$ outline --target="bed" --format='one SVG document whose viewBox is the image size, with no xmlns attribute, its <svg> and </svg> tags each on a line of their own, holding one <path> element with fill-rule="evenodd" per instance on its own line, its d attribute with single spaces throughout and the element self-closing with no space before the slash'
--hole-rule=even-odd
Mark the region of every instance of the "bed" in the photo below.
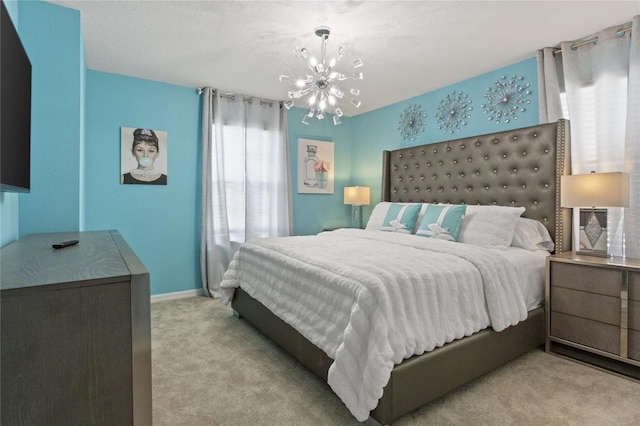
<svg viewBox="0 0 640 426">
<path fill-rule="evenodd" d="M 569 173 L 569 123 L 565 119 L 558 122 L 479 136 L 383 152 L 381 201 L 392 203 L 436 203 L 452 205 L 475 205 L 525 207 L 522 216 L 542 223 L 555 243 L 555 252 L 568 251 L 571 241 L 570 214 L 560 207 L 560 176 Z M 493 326 L 459 336 L 422 354 L 394 362 L 375 408 L 370 411 L 369 418 L 381 424 L 390 424 L 399 417 L 494 369 L 543 344 L 545 331 L 543 305 L 516 314 L 516 320 L 505 319 L 499 327 Z M 294 356 L 298 361 L 329 382 L 333 389 L 338 393 L 331 381 L 331 372 L 335 378 L 336 363 L 327 353 L 335 352 L 320 349 L 323 342 L 309 338 L 307 330 L 298 331 L 293 326 L 296 308 L 291 308 L 290 315 L 276 315 L 255 297 L 255 290 L 247 291 L 240 286 L 233 291 L 232 307 L 236 316 L 244 318 Z M 288 266 L 272 266 L 264 268 L 283 272 L 283 282 Z M 342 235 L 335 235 L 336 246 L 345 243 Z M 390 244 L 406 245 L 406 238 L 398 243 L 395 236 Z M 480 255 L 464 253 L 472 261 Z M 328 269 L 333 259 L 317 270 Z M 444 246 L 434 242 L 437 252 Z M 318 236 L 327 244 L 327 237 Z M 318 285 L 322 278 L 318 272 Z M 296 246 L 290 250 L 302 250 Z"/>
</svg>

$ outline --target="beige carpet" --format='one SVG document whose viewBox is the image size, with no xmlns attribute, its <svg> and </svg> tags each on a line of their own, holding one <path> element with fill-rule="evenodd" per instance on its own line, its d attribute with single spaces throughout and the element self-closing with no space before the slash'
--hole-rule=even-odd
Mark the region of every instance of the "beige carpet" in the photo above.
<svg viewBox="0 0 640 426">
<path fill-rule="evenodd" d="M 328 386 L 243 320 L 234 319 L 230 308 L 215 300 L 203 297 L 154 303 L 151 308 L 153 379 L 153 425 L 354 425 L 358 424 Z M 617 425 L 640 424 L 640 384 L 538 350 L 534 350 L 509 364 L 398 420 L 395 425 Z"/>
</svg>

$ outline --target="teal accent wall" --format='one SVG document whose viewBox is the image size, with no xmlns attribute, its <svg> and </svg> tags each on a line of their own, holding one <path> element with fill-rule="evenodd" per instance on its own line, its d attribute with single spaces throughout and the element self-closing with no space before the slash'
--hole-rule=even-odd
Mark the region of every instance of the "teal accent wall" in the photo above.
<svg viewBox="0 0 640 426">
<path fill-rule="evenodd" d="M 31 142 L 31 193 L 19 193 L 19 236 L 40 232 L 79 231 L 80 196 L 80 155 L 82 144 L 82 74 L 84 66 L 82 50 L 81 20 L 79 11 L 40 1 L 19 1 L 19 27 L 22 40 L 32 65 L 32 119 Z"/>
<path fill-rule="evenodd" d="M 305 113 L 304 109 L 294 107 L 288 111 L 287 118 L 288 122 L 291 162 L 294 235 L 306 235 L 317 234 L 325 229 L 346 226 L 350 226 L 350 206 L 344 206 L 343 187 L 351 185 L 351 163 L 352 159 L 351 138 L 351 118 L 343 117 L 342 124 L 335 126 L 331 117 L 322 120 L 312 119 L 309 125 L 302 124 L 301 121 Z M 334 194 L 297 194 L 298 182 L 297 177 L 298 163 L 298 139 L 307 139 L 334 142 Z"/>
<path fill-rule="evenodd" d="M 84 202 L 85 208 L 84 217 L 86 230 L 114 229 L 118 230 L 148 269 L 151 276 L 151 294 L 158 294 L 189 290 L 200 288 L 199 262 L 200 194 L 199 152 L 200 138 L 200 99 L 195 89 L 89 70 L 86 77 L 86 125 Z M 168 169 L 168 185 L 124 185 L 120 183 L 120 130 L 121 126 L 153 129 L 167 131 L 167 151 Z"/>
<path fill-rule="evenodd" d="M 382 151 L 438 142 L 535 125 L 539 124 L 536 57 L 528 59 L 503 68 L 450 85 L 352 118 L 351 122 L 352 142 L 352 155 L 351 172 L 353 185 L 370 186 L 372 202 L 370 206 L 363 206 L 363 215 L 366 223 L 374 205 L 380 201 L 381 181 Z M 495 82 L 503 75 L 509 78 L 514 75 L 525 77 L 523 83 L 530 83 L 531 94 L 528 98 L 530 102 L 520 114 L 518 119 L 496 125 L 494 121 L 489 121 L 481 106 L 486 100 L 484 96 L 488 87 L 493 87 Z M 467 94 L 473 108 L 466 126 L 461 126 L 459 132 L 452 134 L 446 133 L 439 129 L 436 120 L 437 108 L 439 101 L 454 91 L 461 91 Z M 425 131 L 414 141 L 409 142 L 401 138 L 398 126 L 401 115 L 407 107 L 415 104 L 422 106 L 427 115 Z"/>
</svg>

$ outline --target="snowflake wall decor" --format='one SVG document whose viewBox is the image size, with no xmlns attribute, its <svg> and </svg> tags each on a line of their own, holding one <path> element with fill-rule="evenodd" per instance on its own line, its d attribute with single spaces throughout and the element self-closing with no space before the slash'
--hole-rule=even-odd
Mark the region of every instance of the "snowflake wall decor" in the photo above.
<svg viewBox="0 0 640 426">
<path fill-rule="evenodd" d="M 401 115 L 398 128 L 402 139 L 414 141 L 419 137 L 419 132 L 423 132 L 426 125 L 426 119 L 427 115 L 424 110 L 420 105 L 414 104 L 407 107 Z"/>
<path fill-rule="evenodd" d="M 518 120 L 518 113 L 525 111 L 524 105 L 530 104 L 530 100 L 526 98 L 531 94 L 530 83 L 523 83 L 524 77 L 513 75 L 509 80 L 503 75 L 500 80 L 494 82 L 494 87 L 487 87 L 487 92 L 484 96 L 487 100 L 486 104 L 481 105 L 485 114 L 489 114 L 488 120 L 493 121 L 498 125 L 500 122 L 509 123 L 511 119 Z"/>
<path fill-rule="evenodd" d="M 439 126 L 439 129 L 444 131 L 446 133 L 452 134 L 460 131 L 460 125 L 465 125 L 467 124 L 466 120 L 472 117 L 467 113 L 474 109 L 469 105 L 473 102 L 468 97 L 468 95 L 460 91 L 455 91 L 439 101 L 439 105 L 437 107 L 436 120 Z"/>
</svg>

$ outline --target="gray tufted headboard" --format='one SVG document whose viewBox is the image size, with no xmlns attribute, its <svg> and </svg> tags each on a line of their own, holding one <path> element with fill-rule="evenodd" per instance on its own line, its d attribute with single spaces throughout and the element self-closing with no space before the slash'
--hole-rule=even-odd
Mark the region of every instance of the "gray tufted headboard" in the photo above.
<svg viewBox="0 0 640 426">
<path fill-rule="evenodd" d="M 555 123 L 544 124 L 514 130 L 383 152 L 382 200 L 394 202 L 427 202 L 436 203 L 522 206 L 527 209 L 522 216 L 538 220 L 547 227 L 556 244 L 556 253 L 571 250 L 571 226 L 570 211 L 560 208 L 560 176 L 570 173 L 569 149 L 570 143 L 569 121 L 562 119 Z"/>
</svg>

